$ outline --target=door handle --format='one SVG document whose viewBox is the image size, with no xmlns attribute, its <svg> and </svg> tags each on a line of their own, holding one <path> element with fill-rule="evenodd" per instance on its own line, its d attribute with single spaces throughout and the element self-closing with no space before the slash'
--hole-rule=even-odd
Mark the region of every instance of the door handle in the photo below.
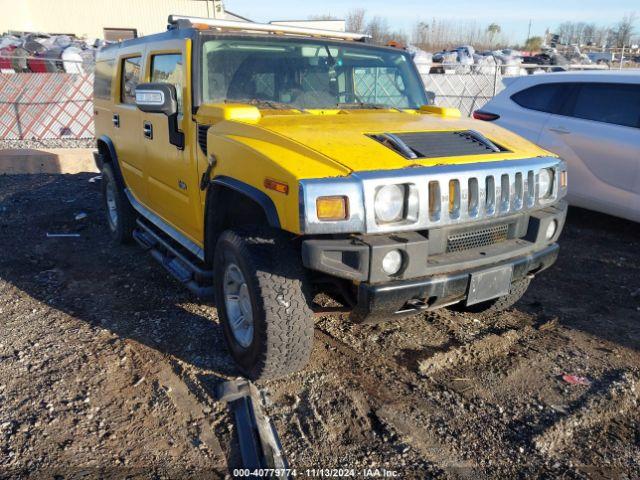
<svg viewBox="0 0 640 480">
<path fill-rule="evenodd" d="M 549 130 L 562 135 L 570 134 L 571 132 L 567 129 L 561 126 L 556 126 L 558 127 L 550 127 Z"/>
<path fill-rule="evenodd" d="M 120 118 L 118 113 L 114 114 L 113 113 L 112 120 L 114 127 L 119 128 L 120 126 Z"/>
<path fill-rule="evenodd" d="M 152 123 L 147 121 L 145 121 L 143 125 L 143 132 L 145 137 L 149 139 L 153 139 L 153 130 Z"/>
</svg>

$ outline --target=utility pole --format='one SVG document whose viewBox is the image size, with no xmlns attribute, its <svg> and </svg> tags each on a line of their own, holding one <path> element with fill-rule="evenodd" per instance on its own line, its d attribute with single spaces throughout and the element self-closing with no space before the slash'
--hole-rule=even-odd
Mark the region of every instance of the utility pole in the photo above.
<svg viewBox="0 0 640 480">
<path fill-rule="evenodd" d="M 526 45 L 528 44 L 529 40 L 531 37 L 532 19 L 530 19 L 529 22 L 528 27 L 528 31 L 527 40 L 525 44 Z"/>
</svg>

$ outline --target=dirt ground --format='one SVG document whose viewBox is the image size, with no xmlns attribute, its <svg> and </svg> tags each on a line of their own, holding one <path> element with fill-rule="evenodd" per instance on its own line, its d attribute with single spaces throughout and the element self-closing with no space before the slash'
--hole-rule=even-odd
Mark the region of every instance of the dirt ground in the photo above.
<svg viewBox="0 0 640 480">
<path fill-rule="evenodd" d="M 340 314 L 318 318 L 312 362 L 305 371 L 285 379 L 260 383 L 290 464 L 301 477 L 313 477 L 312 468 L 384 469 L 400 478 L 640 478 L 640 229 L 634 224 L 582 210 L 571 210 L 558 264 L 538 277 L 516 307 L 488 321 L 444 310 L 372 327 L 353 326 Z M 91 174 L 0 177 L 0 478 L 225 478 L 241 463 L 233 418 L 226 407 L 213 399 L 217 384 L 238 374 L 227 353 L 214 307 L 202 304 L 164 273 L 163 269 L 137 247 L 113 246 L 107 238 L 98 185 L 89 181 Z M 572 385 L 561 379 L 565 373 L 588 378 L 589 385 Z M 47 238 L 46 233 L 80 233 L 80 238 Z"/>
</svg>

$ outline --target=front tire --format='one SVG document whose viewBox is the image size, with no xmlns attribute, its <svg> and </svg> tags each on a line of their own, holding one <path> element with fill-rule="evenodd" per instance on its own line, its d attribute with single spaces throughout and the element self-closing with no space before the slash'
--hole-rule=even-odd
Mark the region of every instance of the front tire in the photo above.
<svg viewBox="0 0 640 480">
<path fill-rule="evenodd" d="M 106 212 L 107 222 L 111 236 L 115 242 L 122 244 L 130 243 L 132 239 L 132 235 L 136 224 L 136 218 L 135 213 L 124 193 L 123 189 L 117 180 L 112 167 L 110 164 L 104 164 L 102 171 L 102 191 Z"/>
<path fill-rule="evenodd" d="M 301 264 L 299 251 L 293 247 L 291 238 L 282 231 L 253 227 L 224 231 L 217 243 L 214 258 L 214 284 L 216 304 L 229 350 L 234 359 L 246 377 L 255 380 L 280 377 L 303 369 L 308 363 L 313 344 L 313 313 L 310 307 L 304 268 Z"/>
</svg>

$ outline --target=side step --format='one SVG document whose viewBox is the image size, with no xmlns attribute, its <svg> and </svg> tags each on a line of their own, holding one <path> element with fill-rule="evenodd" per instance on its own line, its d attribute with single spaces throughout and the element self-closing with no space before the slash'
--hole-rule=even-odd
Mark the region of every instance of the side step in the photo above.
<svg viewBox="0 0 640 480">
<path fill-rule="evenodd" d="M 214 295 L 213 282 L 213 272 L 210 270 L 205 270 L 199 267 L 184 254 L 179 251 L 143 222 L 139 218 L 137 221 L 138 228 L 133 232 L 133 237 L 142 248 L 149 251 L 152 256 L 174 277 L 192 292 L 199 297 L 206 299 L 213 299 Z"/>
</svg>

